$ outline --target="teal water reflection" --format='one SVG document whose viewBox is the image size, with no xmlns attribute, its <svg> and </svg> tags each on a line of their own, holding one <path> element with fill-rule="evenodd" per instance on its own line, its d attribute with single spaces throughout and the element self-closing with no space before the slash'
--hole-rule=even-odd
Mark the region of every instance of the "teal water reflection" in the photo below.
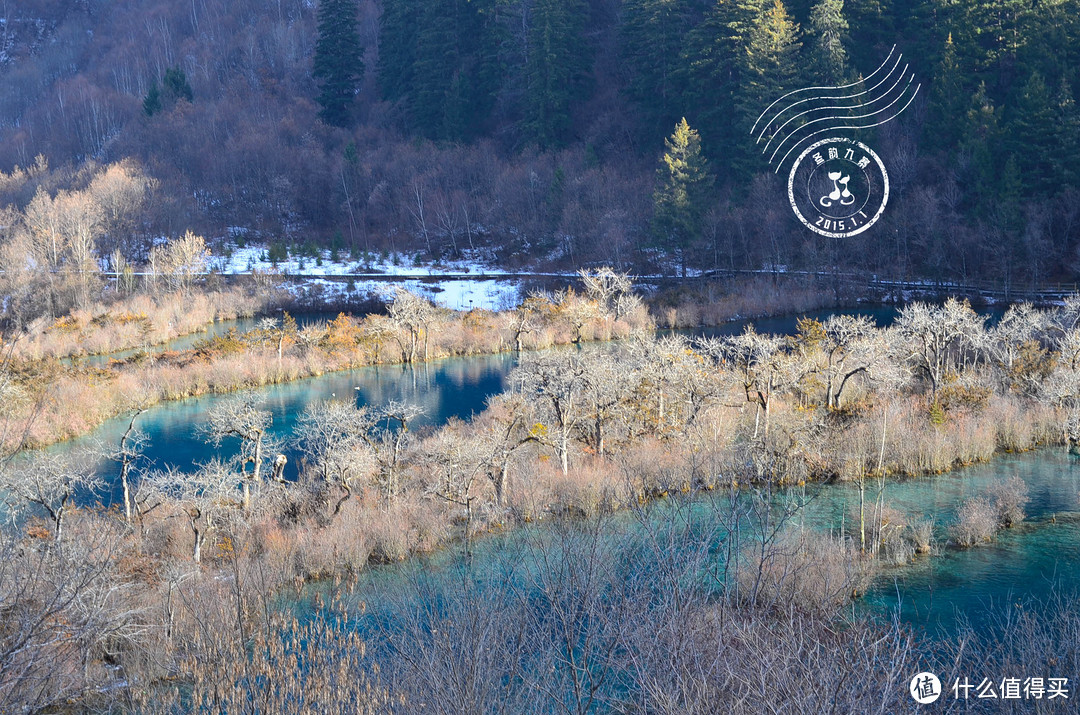
<svg viewBox="0 0 1080 715">
<path fill-rule="evenodd" d="M 367 367 L 246 391 L 242 394 L 256 394 L 265 401 L 263 407 L 272 413 L 272 426 L 267 435 L 289 459 L 286 477 L 296 478 L 299 456 L 291 442 L 297 421 L 307 406 L 314 401 L 338 398 L 355 400 L 358 405 L 384 405 L 395 399 L 419 405 L 426 413 L 415 421 L 416 428 L 441 425 L 451 418 L 467 419 L 484 409 L 487 398 L 503 391 L 506 376 L 517 361 L 512 353 L 478 357 L 444 359 L 411 367 L 402 365 Z M 218 449 L 207 443 L 202 428 L 212 407 L 233 395 L 207 395 L 154 406 L 138 417 L 137 426 L 148 436 L 148 445 L 136 468 L 137 472 L 170 465 L 189 472 L 213 457 L 229 458 L 237 453 L 239 446 L 236 440 L 226 440 Z M 96 444 L 115 450 L 128 424 L 129 417 L 120 417 L 108 421 L 89 435 L 57 445 L 56 449 L 73 449 Z M 106 503 L 120 503 L 119 484 L 114 484 L 109 494 L 103 495 Z M 113 468 L 104 462 L 101 469 L 107 471 Z"/>
</svg>

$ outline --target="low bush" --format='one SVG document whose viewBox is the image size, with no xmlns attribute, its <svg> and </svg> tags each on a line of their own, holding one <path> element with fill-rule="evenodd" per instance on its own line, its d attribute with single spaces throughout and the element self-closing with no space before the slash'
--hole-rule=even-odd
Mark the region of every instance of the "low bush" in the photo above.
<svg viewBox="0 0 1080 715">
<path fill-rule="evenodd" d="M 953 541 L 958 545 L 964 547 L 974 546 L 980 543 L 992 540 L 998 529 L 999 520 L 997 508 L 985 497 L 980 496 L 971 498 L 963 502 L 958 509 L 956 523 L 951 527 L 950 532 Z"/>
<path fill-rule="evenodd" d="M 1015 475 L 1005 480 L 995 482 L 988 488 L 987 493 L 995 508 L 999 527 L 1008 528 L 1024 520 L 1025 516 L 1024 508 L 1030 499 L 1026 482 L 1020 477 Z"/>
</svg>

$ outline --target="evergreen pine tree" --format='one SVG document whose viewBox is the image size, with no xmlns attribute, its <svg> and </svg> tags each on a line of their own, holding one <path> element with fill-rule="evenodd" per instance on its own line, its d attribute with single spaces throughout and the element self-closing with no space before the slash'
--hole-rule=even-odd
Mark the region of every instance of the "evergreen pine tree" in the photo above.
<svg viewBox="0 0 1080 715">
<path fill-rule="evenodd" d="M 623 6 L 623 14 L 620 29 L 620 54 L 626 64 L 629 74 L 627 93 L 635 103 L 641 116 L 641 127 L 652 136 L 676 121 L 682 110 L 680 74 L 683 44 L 692 22 L 692 3 L 688 0 L 628 0 Z"/>
<path fill-rule="evenodd" d="M 930 119 L 926 126 L 928 143 L 934 147 L 953 151 L 960 134 L 961 126 L 960 118 L 964 116 L 965 108 L 964 76 L 958 62 L 956 48 L 951 32 L 948 34 L 937 72 L 935 75 L 930 93 Z"/>
<path fill-rule="evenodd" d="M 320 118 L 328 124 L 344 127 L 349 121 L 351 108 L 364 69 L 357 22 L 357 9 L 355 0 L 321 0 L 318 10 L 318 37 L 315 48 L 313 75 L 319 82 L 320 90 L 317 100 L 321 108 L 319 114 Z"/>
<path fill-rule="evenodd" d="M 183 99 L 189 102 L 193 101 L 193 92 L 184 72 L 179 66 L 177 66 L 166 70 L 163 80 L 163 87 L 166 95 L 172 102 Z"/>
<path fill-rule="evenodd" d="M 700 24 L 688 33 L 682 57 L 682 78 L 680 83 L 685 89 L 683 97 L 687 115 L 692 116 L 701 133 L 706 151 L 716 163 L 721 163 L 730 168 L 743 153 L 737 148 L 746 146 L 746 133 L 733 108 L 741 92 L 745 66 L 743 60 L 753 24 L 763 8 L 763 0 L 740 0 L 736 2 L 717 2 L 711 7 Z"/>
<path fill-rule="evenodd" d="M 747 136 L 757 118 L 773 101 L 787 92 L 802 86 L 805 82 L 801 67 L 800 26 L 790 17 L 782 0 L 775 0 L 756 17 L 750 29 L 743 65 L 743 82 L 736 98 L 737 118 L 741 135 Z M 747 146 L 748 152 L 735 155 L 735 167 L 746 176 L 765 167 L 765 159 L 745 140 L 739 146 Z"/>
<path fill-rule="evenodd" d="M 801 81 L 800 62 L 801 43 L 799 25 L 795 23 L 781 0 L 776 0 L 759 14 L 750 30 L 744 61 L 745 68 L 746 90 L 743 100 L 754 118 L 774 99 L 784 92 L 794 89 Z"/>
<path fill-rule="evenodd" d="M 678 259 L 684 276 L 686 272 L 687 253 L 701 237 L 703 221 L 707 208 L 712 181 L 706 160 L 702 153 L 699 135 L 683 118 L 676 124 L 674 132 L 665 142 L 666 151 L 662 156 L 657 174 L 657 184 L 654 194 L 654 214 L 651 229 L 661 248 L 674 252 Z"/>
<path fill-rule="evenodd" d="M 1080 115 L 1069 82 L 1063 76 L 1055 98 L 1055 110 L 1052 145 L 1054 149 L 1051 153 L 1052 171 L 1055 182 L 1054 191 L 1066 186 L 1076 186 L 1080 180 Z"/>
<path fill-rule="evenodd" d="M 960 143 L 961 152 L 966 158 L 967 176 L 963 177 L 964 183 L 974 188 L 974 198 L 979 212 L 985 214 L 993 205 L 996 199 L 998 183 L 998 170 L 995 159 L 1000 132 L 998 111 L 988 96 L 985 82 L 982 82 L 972 97 L 963 127 Z"/>
<path fill-rule="evenodd" d="M 431 139 L 446 138 L 445 113 L 449 92 L 456 77 L 460 77 L 462 58 L 460 44 L 462 40 L 461 15 L 458 10 L 458 0 L 426 0 L 420 15 L 420 22 L 417 32 L 417 46 L 410 107 L 414 127 L 418 132 Z"/>
<path fill-rule="evenodd" d="M 414 66 L 416 61 L 417 37 L 424 0 L 384 0 L 382 14 L 380 20 L 378 74 L 378 81 L 381 95 L 385 100 L 394 101 L 403 99 L 412 88 Z"/>
<path fill-rule="evenodd" d="M 468 139 L 476 133 L 493 108 L 500 81 L 499 45 L 503 31 L 497 13 L 502 0 L 387 0 L 381 24 L 379 78 L 383 98 L 402 102 L 411 129 L 430 139 L 456 141 Z"/>
<path fill-rule="evenodd" d="M 844 47 L 845 38 L 849 25 L 843 14 L 844 0 L 821 0 L 814 7 L 810 16 L 810 24 L 812 32 L 816 37 L 814 51 L 820 82 L 830 84 L 841 84 L 847 73 L 847 53 Z"/>
<path fill-rule="evenodd" d="M 537 0 L 532 9 L 526 71 L 527 87 L 525 128 L 532 139 L 542 146 L 557 146 L 565 140 L 571 125 L 571 102 L 584 91 L 590 56 L 589 47 L 583 35 L 588 8 L 582 0 Z"/>
<path fill-rule="evenodd" d="M 162 106 L 160 89 L 157 81 L 153 81 L 143 102 L 143 108 L 146 115 L 151 116 L 160 111 Z"/>
<path fill-rule="evenodd" d="M 1053 174 L 1052 156 L 1061 150 L 1055 143 L 1054 121 L 1055 110 L 1052 96 L 1041 74 L 1035 71 L 1024 84 L 1015 100 L 1010 105 L 1010 119 L 1007 131 L 1002 138 L 1002 149 L 1008 155 L 1014 157 L 1020 180 L 1026 194 L 1048 192 L 1053 190 L 1055 182 Z"/>
</svg>

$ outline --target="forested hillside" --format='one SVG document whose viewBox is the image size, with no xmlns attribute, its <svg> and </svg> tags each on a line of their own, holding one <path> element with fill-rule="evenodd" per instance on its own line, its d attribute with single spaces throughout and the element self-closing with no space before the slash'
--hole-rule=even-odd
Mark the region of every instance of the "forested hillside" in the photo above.
<svg viewBox="0 0 1080 715">
<path fill-rule="evenodd" d="M 844 268 L 891 276 L 965 280 L 982 279 L 1017 285 L 1076 279 L 1080 217 L 1080 114 L 1072 94 L 1080 78 L 1080 3 L 1075 0 L 929 0 L 913 3 L 884 0 L 442 0 L 247 0 L 21 0 L 0 7 L 0 206 L 11 205 L 0 239 L 11 240 L 36 192 L 81 192 L 109 165 L 122 161 L 153 190 L 122 228 L 96 226 L 101 257 L 121 245 L 128 261 L 144 261 L 151 237 L 193 229 L 217 237 L 238 226 L 268 240 L 323 243 L 366 250 L 421 250 L 435 257 L 473 246 L 492 247 L 505 265 L 612 263 L 629 268 Z M 785 202 L 783 182 L 756 151 L 748 129 L 777 94 L 806 85 L 853 83 L 879 66 L 895 45 L 923 88 L 902 118 L 861 136 L 882 154 L 894 185 L 891 203 L 879 225 L 854 239 L 825 240 L 798 226 Z M 680 154 L 694 166 L 698 180 L 674 210 L 662 155 Z"/>
</svg>

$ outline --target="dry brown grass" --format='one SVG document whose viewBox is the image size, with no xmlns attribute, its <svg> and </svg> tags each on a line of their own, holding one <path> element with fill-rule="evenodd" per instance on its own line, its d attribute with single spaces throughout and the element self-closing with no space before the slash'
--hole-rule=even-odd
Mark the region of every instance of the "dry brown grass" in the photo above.
<svg viewBox="0 0 1080 715">
<path fill-rule="evenodd" d="M 658 326 L 666 328 L 691 328 L 703 326 L 715 326 L 735 320 L 801 313 L 830 307 L 837 304 L 833 294 L 794 280 L 762 277 L 737 281 L 730 286 L 721 289 L 714 285 L 699 290 L 687 289 L 664 295 L 654 302 L 652 310 Z"/>
<path fill-rule="evenodd" d="M 213 322 L 254 315 L 271 307 L 280 296 L 235 287 L 205 292 L 179 292 L 154 295 L 140 294 L 80 309 L 53 321 L 31 326 L 31 331 L 16 344 L 16 355 L 22 359 L 60 358 L 85 354 L 91 355 L 108 353 L 143 346 L 160 344 L 177 337 L 200 331 Z"/>
</svg>

